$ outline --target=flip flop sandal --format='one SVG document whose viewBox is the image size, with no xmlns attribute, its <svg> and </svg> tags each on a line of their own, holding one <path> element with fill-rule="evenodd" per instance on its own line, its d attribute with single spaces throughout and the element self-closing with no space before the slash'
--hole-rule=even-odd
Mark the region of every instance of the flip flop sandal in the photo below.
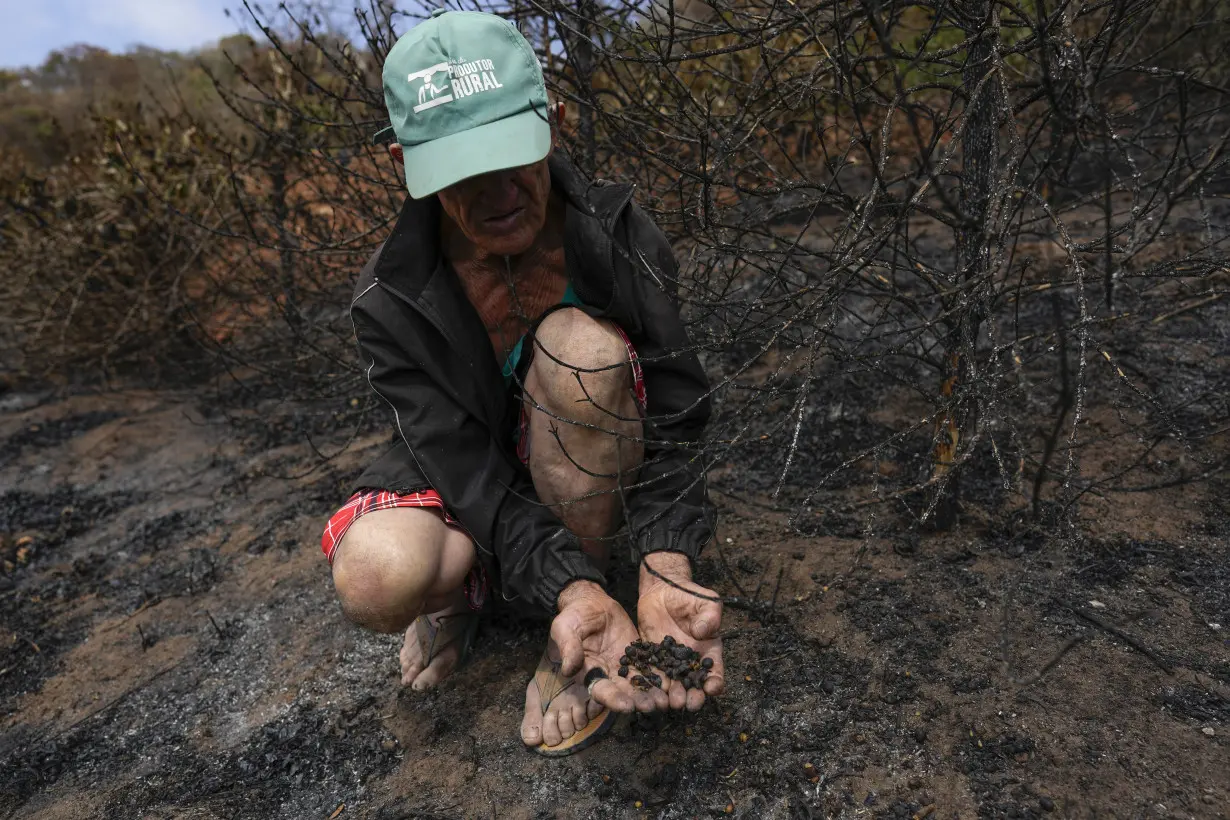
<svg viewBox="0 0 1230 820">
<path fill-rule="evenodd" d="M 541 743 L 532 748 L 535 753 L 548 757 L 565 757 L 576 753 L 588 747 L 603 737 L 615 723 L 618 715 L 604 707 L 602 711 L 570 737 L 565 739 L 559 745 L 551 746 Z M 561 673 L 561 662 L 551 660 L 545 650 L 534 674 L 533 680 L 539 692 L 541 706 L 544 716 L 552 701 L 570 687 L 582 685 L 577 677 L 565 678 Z"/>
<path fill-rule="evenodd" d="M 466 577 L 463 587 L 468 608 L 444 614 L 432 614 L 419 616 L 414 623 L 418 645 L 423 648 L 425 660 L 423 666 L 424 670 L 442 650 L 460 641 L 458 660 L 453 672 L 460 670 L 469 659 L 469 653 L 477 631 L 481 614 L 488 612 L 490 600 L 487 594 L 489 589 L 486 573 L 481 564 L 476 564 Z"/>
<path fill-rule="evenodd" d="M 478 628 L 480 617 L 479 612 L 469 610 L 441 615 L 424 615 L 417 618 L 414 623 L 417 639 L 420 647 L 424 647 L 424 670 L 440 652 L 446 648 L 460 642 L 458 660 L 453 672 L 460 670 L 468 660 L 471 647 Z"/>
</svg>

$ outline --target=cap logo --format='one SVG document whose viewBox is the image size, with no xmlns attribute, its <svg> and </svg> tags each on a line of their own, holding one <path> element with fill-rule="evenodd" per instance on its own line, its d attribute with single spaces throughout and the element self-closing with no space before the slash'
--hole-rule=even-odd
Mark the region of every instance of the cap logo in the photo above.
<svg viewBox="0 0 1230 820">
<path fill-rule="evenodd" d="M 442 63 L 408 74 L 407 81 L 412 84 L 421 80 L 423 85 L 417 89 L 418 103 L 411 109 L 417 114 L 436 106 L 452 102 L 458 98 L 503 87 L 496 75 L 492 61 L 487 58 L 468 62 L 458 60 Z"/>
</svg>

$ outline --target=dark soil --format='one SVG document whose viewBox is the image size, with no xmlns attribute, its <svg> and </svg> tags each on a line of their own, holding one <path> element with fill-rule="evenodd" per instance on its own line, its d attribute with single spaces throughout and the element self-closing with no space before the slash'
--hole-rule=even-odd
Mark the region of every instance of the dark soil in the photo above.
<svg viewBox="0 0 1230 820">
<path fill-rule="evenodd" d="M 352 478 L 388 441 L 383 425 L 364 427 L 347 452 L 320 468 L 311 447 L 335 453 L 363 418 L 356 407 L 283 408 L 262 398 L 229 422 L 209 394 L 122 392 L 38 401 L 8 396 L 0 418 L 0 690 L 0 817 L 353 818 L 854 818 L 1226 817 L 1230 807 L 1230 485 L 1224 472 L 1201 481 L 1145 491 L 1177 456 L 1165 450 L 1120 482 L 1089 493 L 1065 516 L 1048 497 L 1037 520 L 989 458 L 966 475 L 959 524 L 947 534 L 920 531 L 909 514 L 890 504 L 833 513 L 841 498 L 867 498 L 872 486 L 904 487 L 925 469 L 926 439 L 901 438 L 840 476 L 833 440 L 850 450 L 887 439 L 919 411 L 912 396 L 863 377 L 818 383 L 787 487 L 771 498 L 786 456 L 757 437 L 781 419 L 754 419 L 747 448 L 711 474 L 722 525 L 696 569 L 700 582 L 763 605 L 727 608 L 724 625 L 728 694 L 697 714 L 627 718 L 601 743 L 573 758 L 547 761 L 523 750 L 518 734 L 525 687 L 545 640 L 543 626 L 497 618 L 483 626 L 470 664 L 437 692 L 413 693 L 398 686 L 397 637 L 366 633 L 342 619 L 319 546 L 320 529 Z M 1216 307 L 1160 325 L 1158 336 L 1116 354 L 1151 389 L 1191 398 L 1166 424 L 1203 434 L 1204 453 L 1225 460 L 1230 445 L 1201 425 L 1224 411 L 1230 308 Z M 1134 438 L 1110 434 L 1081 457 L 1109 469 L 1134 457 Z M 1122 408 L 1110 389 L 1089 392 L 1088 423 L 1111 431 Z M 794 521 L 781 510 L 814 492 L 817 514 Z M 1200 335 L 1204 367 L 1173 366 Z M 628 601 L 634 572 L 622 567 L 615 588 Z"/>
</svg>

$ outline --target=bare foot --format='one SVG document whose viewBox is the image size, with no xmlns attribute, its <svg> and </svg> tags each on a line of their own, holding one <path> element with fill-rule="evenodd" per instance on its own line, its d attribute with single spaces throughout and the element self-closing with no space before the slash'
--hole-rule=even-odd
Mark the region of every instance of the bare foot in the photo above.
<svg viewBox="0 0 1230 820">
<path fill-rule="evenodd" d="M 420 646 L 417 624 L 413 622 L 406 631 L 403 647 L 400 652 L 401 678 L 402 684 L 419 691 L 435 687 L 452 673 L 459 661 L 464 640 L 459 636 L 442 648 L 437 648 L 435 656 L 425 666 L 426 647 Z M 442 617 L 473 612 L 466 604 L 462 603 L 428 615 L 433 622 Z M 437 642 L 444 640 L 445 636 L 437 636 Z"/>
<path fill-rule="evenodd" d="M 563 688 L 554 693 L 550 691 L 540 691 L 539 680 L 541 676 L 536 674 L 527 686 L 524 718 L 521 727 L 521 738 L 527 746 L 535 746 L 544 742 L 549 746 L 558 745 L 586 726 L 588 722 L 602 711 L 602 705 L 591 699 L 582 681 L 582 677 L 580 673 L 572 678 L 563 678 L 561 684 Z M 549 640 L 547 650 L 548 658 L 558 663 L 560 652 L 554 641 Z M 545 713 L 541 705 L 544 700 L 549 701 Z"/>
</svg>

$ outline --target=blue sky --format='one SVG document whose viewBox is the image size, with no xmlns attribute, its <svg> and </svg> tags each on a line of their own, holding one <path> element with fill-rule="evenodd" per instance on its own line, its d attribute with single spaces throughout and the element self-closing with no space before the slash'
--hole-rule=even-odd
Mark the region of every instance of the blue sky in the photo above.
<svg viewBox="0 0 1230 820">
<path fill-rule="evenodd" d="M 240 0 L 0 0 L 0 66 L 11 68 L 40 64 L 51 51 L 77 43 L 87 43 L 120 53 L 136 43 L 166 50 L 187 50 L 212 43 L 222 37 L 237 31 L 244 14 Z M 233 16 L 229 19 L 223 11 L 231 8 Z M 276 8 L 275 0 L 262 5 Z"/>
</svg>

